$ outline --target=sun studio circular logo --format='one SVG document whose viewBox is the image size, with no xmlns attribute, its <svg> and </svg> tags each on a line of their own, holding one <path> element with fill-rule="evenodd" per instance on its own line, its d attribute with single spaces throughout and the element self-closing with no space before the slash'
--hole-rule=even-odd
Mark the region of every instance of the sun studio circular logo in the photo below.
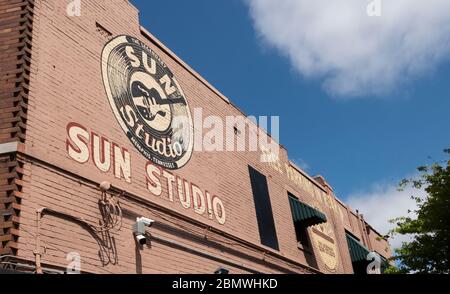
<svg viewBox="0 0 450 294">
<path fill-rule="evenodd" d="M 138 39 L 128 36 L 120 36 L 107 43 L 103 50 L 102 57 L 102 72 L 104 84 L 109 101 L 116 118 L 132 143 L 143 155 L 154 163 L 168 169 L 178 169 L 185 165 L 190 159 L 193 148 L 193 127 L 191 115 L 186 98 L 180 86 L 171 71 L 156 53 Z"/>
</svg>

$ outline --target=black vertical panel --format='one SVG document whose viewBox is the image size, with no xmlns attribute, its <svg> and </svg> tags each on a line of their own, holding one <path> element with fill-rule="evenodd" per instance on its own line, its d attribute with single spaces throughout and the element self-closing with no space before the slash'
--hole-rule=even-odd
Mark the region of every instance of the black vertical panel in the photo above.
<svg viewBox="0 0 450 294">
<path fill-rule="evenodd" d="M 279 246 L 275 227 L 272 209 L 269 194 L 267 181 L 266 177 L 250 166 L 249 167 L 249 171 L 255 206 L 258 225 L 261 242 L 264 245 L 272 248 L 279 251 Z"/>
</svg>

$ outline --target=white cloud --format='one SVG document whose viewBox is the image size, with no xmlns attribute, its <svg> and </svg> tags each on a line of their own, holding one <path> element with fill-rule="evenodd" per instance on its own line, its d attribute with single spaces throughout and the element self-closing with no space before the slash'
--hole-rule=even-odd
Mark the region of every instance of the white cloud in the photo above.
<svg viewBox="0 0 450 294">
<path fill-rule="evenodd" d="M 345 98 L 387 94 L 398 89 L 398 87 L 435 69 L 438 64 L 447 60 L 450 52 L 450 0 L 381 0 L 382 8 L 380 17 L 368 17 L 367 7 L 372 0 L 246 0 L 257 32 L 265 43 L 274 47 L 288 57 L 296 70 L 306 77 L 322 79 L 326 91 L 332 95 Z"/>
<path fill-rule="evenodd" d="M 354 209 L 358 209 L 364 216 L 365 220 L 375 228 L 375 229 L 382 234 L 386 234 L 396 226 L 388 222 L 389 220 L 395 218 L 408 215 L 408 210 L 414 211 L 417 207 L 415 201 L 411 199 L 411 195 L 418 196 L 424 196 L 424 192 L 412 188 L 408 188 L 403 191 L 397 191 L 397 185 L 391 184 L 387 184 L 383 185 L 379 184 L 372 187 L 369 191 L 365 192 L 356 193 L 352 195 L 347 199 L 346 203 Z M 404 236 L 396 235 L 394 238 L 389 240 L 392 248 L 400 248 L 402 241 L 408 241 L 412 238 L 409 236 Z M 413 217 L 414 213 L 409 215 Z"/>
<path fill-rule="evenodd" d="M 307 171 L 311 168 L 310 164 L 303 159 L 301 158 L 297 158 L 292 160 L 294 164 L 295 164 L 299 167 L 305 171 Z"/>
</svg>

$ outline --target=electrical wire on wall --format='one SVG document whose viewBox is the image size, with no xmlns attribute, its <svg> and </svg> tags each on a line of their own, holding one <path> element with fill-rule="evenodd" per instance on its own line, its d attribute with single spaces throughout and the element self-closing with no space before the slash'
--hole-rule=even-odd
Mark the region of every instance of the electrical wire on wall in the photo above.
<svg viewBox="0 0 450 294">
<path fill-rule="evenodd" d="M 220 244 L 224 244 L 237 249 L 242 248 L 261 255 L 260 260 L 277 264 L 280 263 L 291 267 L 293 266 L 302 271 L 319 272 L 318 268 L 298 264 L 285 260 L 277 256 L 272 256 L 272 253 L 267 251 L 262 248 L 256 248 L 248 244 L 244 244 L 239 240 L 233 240 L 227 241 L 228 237 L 223 235 L 223 232 L 218 232 L 214 229 L 207 226 L 203 225 L 202 231 L 197 230 L 182 224 L 184 221 L 179 222 L 179 217 L 168 214 L 159 210 L 161 207 L 155 207 L 153 203 L 143 200 L 137 196 L 114 187 L 110 183 L 102 182 L 99 187 L 102 193 L 99 203 L 100 210 L 102 218 L 99 222 L 100 226 L 95 226 L 87 222 L 83 219 L 71 217 L 84 223 L 97 233 L 108 232 L 112 230 L 119 231 L 122 226 L 123 212 L 120 204 L 120 200 L 132 201 L 134 203 L 143 205 L 161 219 L 196 236 L 200 237 L 208 241 Z M 98 189 L 99 184 L 86 178 L 81 178 L 69 172 L 51 168 L 52 166 L 47 163 L 41 162 L 34 159 L 33 164 L 71 180 L 76 180 L 93 189 Z M 213 236 L 217 234 L 221 235 L 219 237 Z M 28 157 L 28 162 L 31 162 Z"/>
<path fill-rule="evenodd" d="M 120 231 L 122 227 L 122 221 L 123 217 L 120 205 L 118 194 L 109 194 L 106 192 L 110 189 L 110 185 L 107 181 L 100 184 L 100 189 L 102 193 L 99 202 L 99 209 L 102 217 L 99 221 L 99 226 L 91 224 L 87 221 L 81 218 L 70 215 L 70 214 L 58 211 L 45 207 L 36 210 L 36 223 L 37 229 L 35 239 L 36 241 L 34 255 L 35 255 L 36 273 L 41 274 L 43 273 L 41 262 L 42 255 L 41 248 L 41 231 L 42 219 L 45 214 L 48 214 L 75 222 L 89 229 L 91 233 L 97 241 L 99 245 L 104 245 L 103 240 L 97 240 L 101 238 L 97 234 L 110 233 L 111 230 Z"/>
<path fill-rule="evenodd" d="M 214 237 L 208 234 L 211 230 L 208 228 L 202 232 L 200 232 L 187 226 L 181 224 L 180 222 L 173 220 L 162 213 L 159 212 L 154 209 L 151 209 L 152 213 L 153 213 L 161 219 L 175 226 L 184 230 L 185 231 L 190 233 L 195 236 L 203 238 L 207 241 L 222 245 L 224 244 L 235 248 L 239 250 L 240 249 L 244 248 L 253 252 L 261 254 L 261 260 L 267 262 L 276 264 L 280 262 L 285 265 L 291 267 L 293 266 L 302 271 L 305 272 L 306 268 L 299 266 L 293 265 L 292 263 L 288 262 L 272 257 L 268 251 L 255 250 L 255 249 L 238 242 L 232 241 L 228 241 Z M 318 270 L 311 268 L 314 270 Z"/>
<path fill-rule="evenodd" d="M 45 243 L 44 245 L 41 239 L 41 246 L 42 246 L 44 250 L 44 255 L 48 251 L 54 251 L 59 252 L 65 255 L 66 255 L 68 251 L 67 249 L 63 249 L 55 244 L 53 244 Z M 14 256 L 9 255 L 5 256 L 0 256 L 0 265 L 5 264 L 13 266 L 17 263 L 13 263 L 12 260 L 16 260 L 18 256 Z M 107 273 L 114 274 L 114 272 L 112 272 L 96 264 L 90 262 L 84 259 L 83 263 L 85 263 L 93 267 L 99 267 L 99 268 Z M 36 234 L 32 233 L 23 227 L 22 226 L 21 231 L 25 233 L 29 236 L 34 239 L 36 238 Z M 51 272 L 49 273 L 64 273 L 63 271 L 55 270 L 46 268 L 46 269 L 42 271 L 45 273 Z M 6 262 L 2 261 L 2 257 L 6 259 L 6 261 L 10 260 L 12 262 Z M 36 267 L 34 267 L 32 272 L 36 274 Z"/>
<path fill-rule="evenodd" d="M 113 230 L 120 231 L 122 227 L 122 218 L 123 220 L 122 210 L 120 206 L 119 199 L 118 195 L 110 195 L 105 191 L 101 187 L 102 191 L 102 196 L 99 202 L 100 211 L 102 218 L 100 221 L 100 227 L 93 227 L 99 232 L 103 232 Z"/>
</svg>

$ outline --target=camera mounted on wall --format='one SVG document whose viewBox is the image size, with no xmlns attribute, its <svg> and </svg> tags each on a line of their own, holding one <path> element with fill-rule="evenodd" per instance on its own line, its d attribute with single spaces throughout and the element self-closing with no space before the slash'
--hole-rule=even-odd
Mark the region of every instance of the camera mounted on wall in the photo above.
<svg viewBox="0 0 450 294">
<path fill-rule="evenodd" d="M 135 237 L 138 244 L 143 245 L 147 244 L 147 240 L 148 236 L 146 232 L 146 228 L 152 226 L 155 221 L 151 219 L 143 217 L 138 217 L 135 224 L 132 225 L 133 233 Z"/>
</svg>

